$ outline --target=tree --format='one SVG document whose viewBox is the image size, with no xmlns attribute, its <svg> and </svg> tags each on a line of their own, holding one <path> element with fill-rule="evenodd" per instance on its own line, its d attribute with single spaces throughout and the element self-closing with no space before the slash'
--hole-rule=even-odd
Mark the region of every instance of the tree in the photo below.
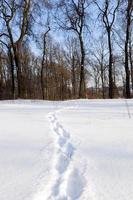
<svg viewBox="0 0 133 200">
<path fill-rule="evenodd" d="M 65 0 L 59 4 L 60 11 L 57 13 L 60 13 L 60 16 L 57 17 L 58 23 L 59 25 L 63 30 L 72 31 L 77 34 L 79 40 L 80 48 L 80 55 L 81 53 L 80 62 L 80 73 L 79 90 L 79 98 L 84 98 L 86 95 L 85 76 L 85 52 L 84 41 L 83 37 L 85 28 L 87 27 L 86 22 L 87 17 L 87 13 L 86 11 L 90 4 L 91 3 L 86 0 L 79 0 L 77 1 L 73 0 L 67 1 Z M 64 17 L 64 20 L 60 20 L 63 19 L 59 17 L 62 16 Z"/>
<path fill-rule="evenodd" d="M 131 47 L 130 45 L 131 39 L 130 35 L 131 37 L 131 25 L 132 21 L 133 5 L 133 1 L 131 0 L 127 0 L 126 16 L 126 29 L 125 44 L 125 65 L 126 81 L 126 96 L 127 98 L 131 98 L 130 83 L 130 74 L 129 59 L 130 57 L 130 61 L 132 60 L 131 57 Z M 132 68 L 132 62 L 130 63 L 131 65 Z"/>
<path fill-rule="evenodd" d="M 92 72 L 92 77 L 94 77 L 96 88 L 96 92 L 99 84 L 100 86 L 101 84 L 102 92 L 102 98 L 104 99 L 106 96 L 105 91 L 105 87 L 107 84 L 106 85 L 107 79 L 107 57 L 108 53 L 106 49 L 105 38 L 103 32 L 102 33 L 98 39 L 97 41 L 96 39 L 96 44 L 94 49 L 92 49 L 91 54 L 90 62 L 92 67 L 93 73 Z"/>
<path fill-rule="evenodd" d="M 107 33 L 108 42 L 109 56 L 109 98 L 113 98 L 114 97 L 113 82 L 112 70 L 113 62 L 113 58 L 112 41 L 112 36 L 113 28 L 116 16 L 116 14 L 120 4 L 120 0 L 116 0 L 116 5 L 114 5 L 114 2 L 109 1 L 111 0 L 104 0 L 104 3 L 102 8 L 101 5 L 99 5 L 98 1 L 94 0 L 94 2 L 97 6 L 100 12 L 100 14 L 102 18 L 103 23 Z"/>
<path fill-rule="evenodd" d="M 80 72 L 80 54 L 79 43 L 78 39 L 72 36 L 71 37 L 67 37 L 66 42 L 66 53 L 65 58 L 66 56 L 67 65 L 70 69 L 71 75 L 72 93 L 72 98 L 78 98 L 78 84 L 80 77 L 79 78 Z"/>
<path fill-rule="evenodd" d="M 21 54 L 23 42 L 25 38 L 25 37 L 28 33 L 30 22 L 30 14 L 31 0 L 26 0 L 17 2 L 16 0 L 9 1 L 5 0 L 2 0 L 0 4 L 1 18 L 6 27 L 6 31 L 0 35 L 1 37 L 3 36 L 10 42 L 10 46 L 11 50 L 10 51 L 10 56 L 12 51 L 13 53 L 14 61 L 16 66 L 17 72 L 17 84 L 18 92 L 17 96 L 20 98 L 23 97 L 21 85 L 21 73 L 22 69 L 21 62 Z M 14 32 L 14 27 L 18 26 L 17 27 L 18 29 L 18 35 L 17 39 L 13 32 Z"/>
<path fill-rule="evenodd" d="M 133 40 L 132 35 L 132 30 L 130 34 L 129 48 L 129 55 L 130 65 L 131 77 L 132 89 L 132 93 L 133 91 L 133 45 L 132 41 L 133 43 L 132 38 Z"/>
<path fill-rule="evenodd" d="M 45 79 L 46 83 L 45 82 L 46 85 L 46 100 L 48 95 L 47 92 L 47 81 L 48 83 L 47 78 L 47 70 L 46 55 L 46 43 L 47 35 L 51 29 L 50 28 L 48 25 L 48 30 L 44 33 L 43 40 L 43 54 L 41 66 L 41 82 L 42 94 L 42 98 L 45 99 L 44 83 L 44 69 L 45 67 L 46 77 L 46 81 Z"/>
</svg>

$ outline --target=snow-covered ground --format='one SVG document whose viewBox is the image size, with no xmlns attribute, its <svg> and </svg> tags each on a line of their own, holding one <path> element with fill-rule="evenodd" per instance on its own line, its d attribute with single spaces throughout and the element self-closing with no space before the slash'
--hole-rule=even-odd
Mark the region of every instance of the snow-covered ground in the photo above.
<svg viewBox="0 0 133 200">
<path fill-rule="evenodd" d="M 25 101 L 19 100 L 17 101 L 1 101 L 0 104 L 0 200 L 77 200 L 129 200 L 133 199 L 133 100 L 128 100 L 128 106 L 126 100 L 77 100 L 61 102 L 35 101 Z M 128 110 L 131 112 L 129 117 Z"/>
</svg>

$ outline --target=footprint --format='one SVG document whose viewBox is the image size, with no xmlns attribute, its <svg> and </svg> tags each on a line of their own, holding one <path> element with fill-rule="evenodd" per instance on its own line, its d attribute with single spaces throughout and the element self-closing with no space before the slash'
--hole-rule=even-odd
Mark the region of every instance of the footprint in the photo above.
<svg viewBox="0 0 133 200">
<path fill-rule="evenodd" d="M 58 122 L 56 120 L 53 124 L 53 128 L 56 133 L 61 136 L 63 131 L 62 130 L 60 127 Z"/>
<path fill-rule="evenodd" d="M 62 131 L 62 135 L 67 138 L 70 138 L 70 135 L 69 134 L 60 123 L 59 126 Z"/>
<path fill-rule="evenodd" d="M 57 196 L 59 193 L 59 188 L 61 180 L 59 179 L 58 179 L 52 189 L 52 195 Z"/>
<path fill-rule="evenodd" d="M 68 200 L 68 198 L 66 197 L 60 197 L 56 198 L 56 200 Z"/>
<path fill-rule="evenodd" d="M 67 138 L 61 137 L 58 139 L 58 143 L 60 147 L 63 147 L 66 143 L 67 140 L 65 139 Z"/>
<path fill-rule="evenodd" d="M 61 174 L 63 174 L 66 170 L 69 164 L 69 160 L 65 155 L 61 154 L 58 159 L 56 166 L 56 170 Z"/>
<path fill-rule="evenodd" d="M 74 149 L 73 145 L 69 142 L 68 142 L 65 149 L 65 152 L 64 152 L 69 159 L 71 159 L 71 158 L 73 154 L 75 149 Z"/>
<path fill-rule="evenodd" d="M 65 130 L 63 132 L 63 136 L 69 139 L 70 137 L 69 133 Z"/>
<path fill-rule="evenodd" d="M 84 186 L 85 184 L 85 180 L 83 176 L 79 173 L 78 169 L 74 169 L 70 174 L 68 179 L 66 193 L 67 191 L 67 195 L 71 200 L 75 200 L 80 197 L 83 191 Z"/>
<path fill-rule="evenodd" d="M 55 124 L 53 127 L 54 132 L 58 135 L 59 135 L 59 131 L 57 126 Z"/>
</svg>

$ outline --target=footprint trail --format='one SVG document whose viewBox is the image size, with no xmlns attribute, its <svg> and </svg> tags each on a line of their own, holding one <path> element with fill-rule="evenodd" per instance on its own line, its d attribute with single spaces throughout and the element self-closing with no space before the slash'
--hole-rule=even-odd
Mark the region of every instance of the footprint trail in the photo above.
<svg viewBox="0 0 133 200">
<path fill-rule="evenodd" d="M 57 113 L 58 111 L 52 113 L 50 113 L 48 117 L 51 125 L 52 131 L 54 132 L 56 139 L 56 149 L 54 165 L 54 173 L 53 175 L 55 178 L 51 185 L 50 193 L 48 196 L 47 200 L 74 200 L 78 199 L 81 195 L 83 191 L 84 185 L 84 181 L 78 170 L 79 169 L 74 168 L 72 164 L 72 160 L 75 150 L 75 149 L 70 139 L 70 134 L 64 128 L 60 123 L 57 117 Z"/>
</svg>

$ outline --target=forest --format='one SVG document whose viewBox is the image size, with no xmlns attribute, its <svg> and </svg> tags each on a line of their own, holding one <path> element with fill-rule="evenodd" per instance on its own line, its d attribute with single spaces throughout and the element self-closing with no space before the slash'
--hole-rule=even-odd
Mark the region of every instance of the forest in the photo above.
<svg viewBox="0 0 133 200">
<path fill-rule="evenodd" d="M 111 98 L 133 98 L 133 0 L 38 0 L 0 0 L 0 99 L 34 99 L 57 100 L 84 98 Z"/>
</svg>

